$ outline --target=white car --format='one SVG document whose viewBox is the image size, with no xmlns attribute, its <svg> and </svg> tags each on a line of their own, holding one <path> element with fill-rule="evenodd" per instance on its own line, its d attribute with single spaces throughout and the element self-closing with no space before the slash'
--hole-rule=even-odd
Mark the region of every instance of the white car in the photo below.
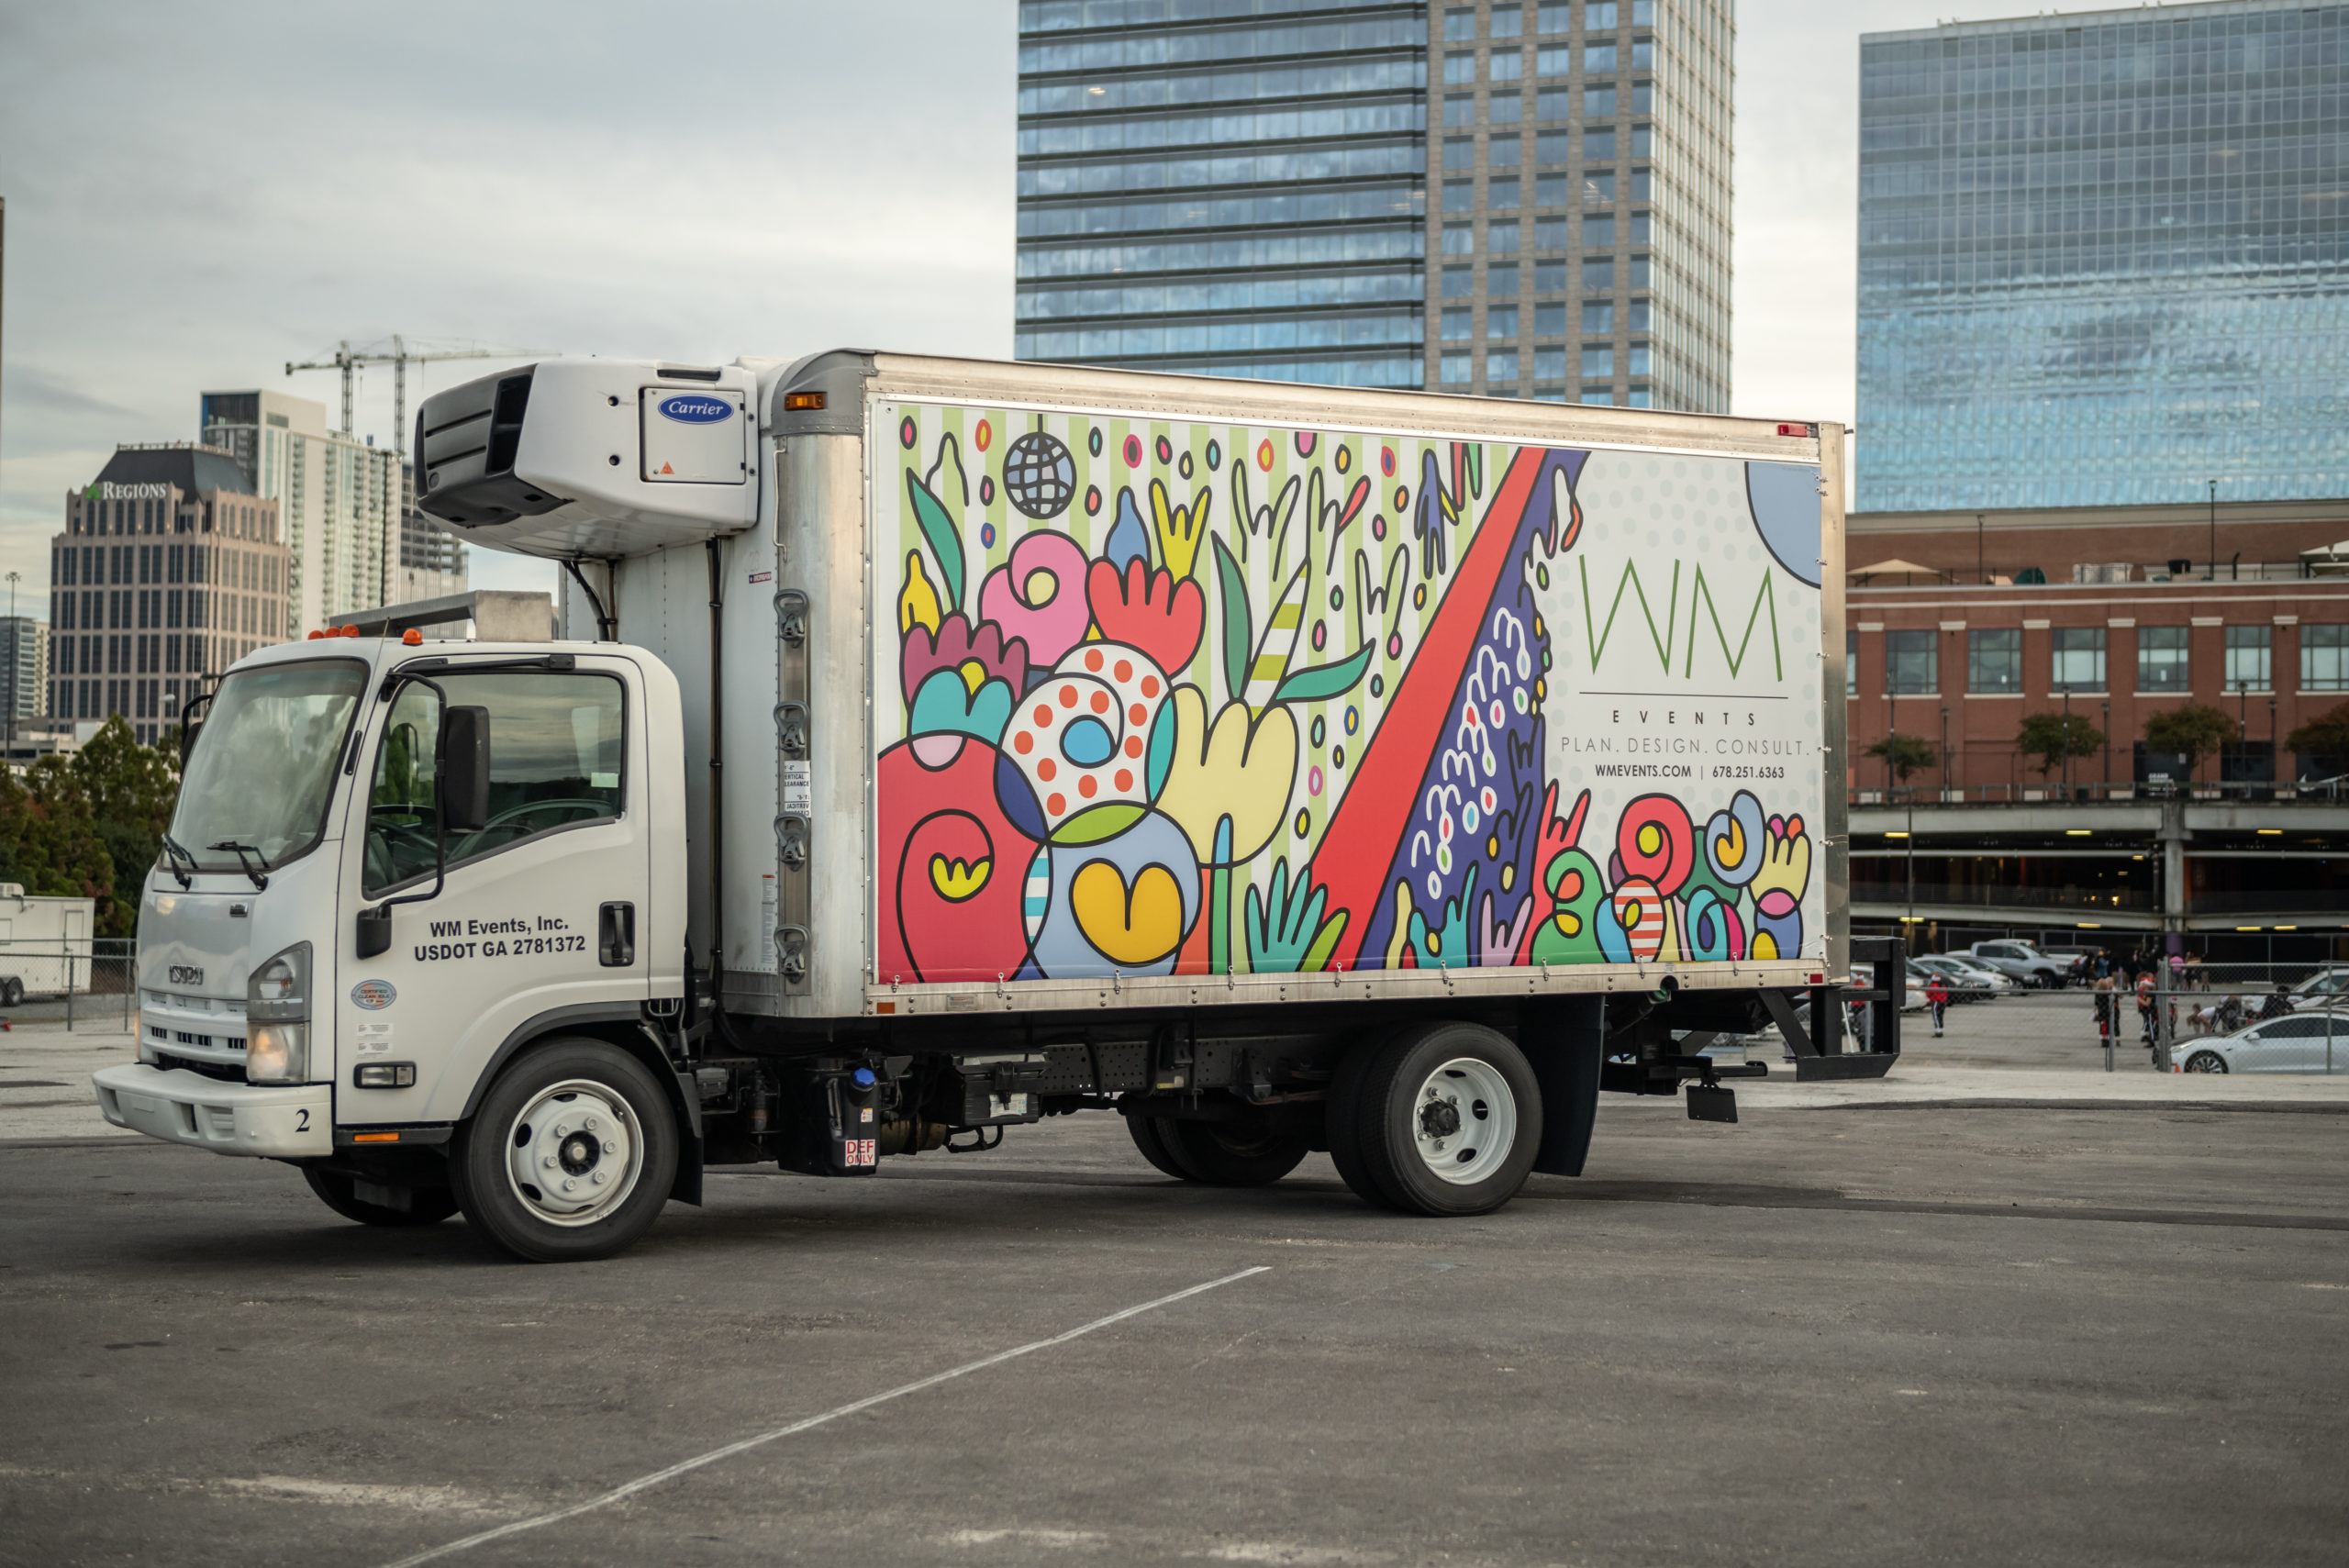
<svg viewBox="0 0 2349 1568">
<path fill-rule="evenodd" d="M 1943 953 L 1929 955 L 1917 961 L 1930 968 L 1938 968 L 1951 977 L 1954 984 L 1962 976 L 1967 984 L 1988 995 L 1997 996 L 2019 994 L 2024 988 L 2021 984 L 2006 974 L 1963 955 Z"/>
<path fill-rule="evenodd" d="M 2332 967 L 2318 972 L 2293 987 L 2288 996 L 2295 1008 L 2322 1007 L 2341 1005 L 2344 993 L 2349 993 L 2349 967 Z"/>
<path fill-rule="evenodd" d="M 2199 1040 L 2176 1047 L 2173 1059 L 2183 1071 L 2189 1073 L 2349 1073 L 2349 1012 L 2307 1012 L 2284 1016 L 2258 1023 L 2221 1038 Z"/>
</svg>

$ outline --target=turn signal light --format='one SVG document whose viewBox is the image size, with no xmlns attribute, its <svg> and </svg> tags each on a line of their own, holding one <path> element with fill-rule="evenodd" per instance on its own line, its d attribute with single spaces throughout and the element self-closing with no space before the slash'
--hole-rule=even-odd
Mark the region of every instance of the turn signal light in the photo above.
<svg viewBox="0 0 2349 1568">
<path fill-rule="evenodd" d="M 416 1067 L 412 1062 L 362 1063 L 355 1069 L 354 1085 L 361 1088 L 402 1088 L 413 1086 L 416 1081 Z"/>
<path fill-rule="evenodd" d="M 323 629 L 313 628 L 307 635 L 307 639 L 318 639 L 328 635 Z"/>
<path fill-rule="evenodd" d="M 401 1136 L 397 1131 L 376 1133 L 356 1133 L 351 1136 L 353 1143 L 372 1143 L 398 1141 Z"/>
<path fill-rule="evenodd" d="M 784 404 L 785 412 L 805 411 L 820 411 L 826 407 L 826 393 L 819 391 L 807 392 L 789 392 L 785 395 Z"/>
</svg>

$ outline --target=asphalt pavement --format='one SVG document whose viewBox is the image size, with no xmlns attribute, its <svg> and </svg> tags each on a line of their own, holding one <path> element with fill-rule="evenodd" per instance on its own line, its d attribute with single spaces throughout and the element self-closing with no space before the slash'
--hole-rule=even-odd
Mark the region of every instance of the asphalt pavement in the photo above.
<svg viewBox="0 0 2349 1568">
<path fill-rule="evenodd" d="M 1015 1132 L 995 1153 L 888 1161 L 874 1179 L 827 1182 L 745 1168 L 713 1173 L 705 1208 L 673 1206 L 644 1245 L 607 1263 L 551 1269 L 498 1262 L 456 1219 L 424 1230 L 374 1231 L 338 1220 L 289 1169 L 78 1131 L 16 1108 L 49 1090 L 0 1088 L 1 1562 L 394 1563 L 520 1526 L 430 1560 L 456 1563 L 2335 1563 L 2349 1525 L 2340 1460 L 2349 1442 L 2349 1105 L 2132 1073 L 2172 1098 L 2114 1105 L 2086 1092 L 2063 1035 L 2062 997 L 1994 1003 L 1956 1014 L 1971 1045 L 1917 1043 L 1894 1077 L 2036 1074 L 2032 1101 L 1745 1095 L 1739 1126 L 1688 1123 L 1675 1104 L 1608 1098 L 1586 1178 L 1538 1178 L 1502 1213 L 1464 1222 L 1401 1218 L 1360 1205 L 1319 1156 L 1265 1191 L 1193 1189 L 1159 1177 L 1107 1117 Z M 105 1041 L 44 1046 L 0 1036 L 0 1083 L 54 1080 L 107 1059 Z"/>
</svg>

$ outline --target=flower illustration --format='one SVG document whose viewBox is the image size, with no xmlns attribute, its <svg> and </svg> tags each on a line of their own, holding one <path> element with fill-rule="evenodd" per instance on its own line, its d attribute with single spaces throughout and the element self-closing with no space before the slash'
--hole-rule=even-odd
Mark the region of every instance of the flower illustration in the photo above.
<svg viewBox="0 0 2349 1568">
<path fill-rule="evenodd" d="M 1196 654 L 1205 623 L 1205 595 L 1197 582 L 1177 579 L 1168 571 L 1152 572 L 1144 560 L 1130 561 L 1122 571 L 1106 560 L 1093 562 L 1085 584 L 1094 621 L 1105 639 L 1139 649 L 1165 672 L 1180 672 Z"/>
<path fill-rule="evenodd" d="M 1030 658 L 1025 643 L 1018 638 L 1007 639 L 999 626 L 984 621 L 975 627 L 960 613 L 947 617 L 934 632 L 918 622 L 907 627 L 901 656 L 901 684 L 909 704 L 931 674 L 942 670 L 957 671 L 967 691 L 974 695 L 989 680 L 1005 680 L 1015 696 L 1024 690 Z"/>
<path fill-rule="evenodd" d="M 1298 747 L 1296 723 L 1286 706 L 1276 707 L 1253 719 L 1244 703 L 1228 703 L 1209 726 L 1204 697 L 1197 686 L 1185 684 L 1174 692 L 1171 716 L 1175 725 L 1173 760 L 1156 806 L 1184 828 L 1203 864 L 1236 866 L 1259 853 L 1279 830 L 1294 783 Z M 1229 842 L 1219 851 L 1218 827 L 1228 822 Z"/>
</svg>

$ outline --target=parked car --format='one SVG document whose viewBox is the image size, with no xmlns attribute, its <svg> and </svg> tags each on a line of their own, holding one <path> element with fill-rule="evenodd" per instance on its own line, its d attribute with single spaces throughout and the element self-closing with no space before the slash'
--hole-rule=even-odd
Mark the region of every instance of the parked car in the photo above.
<svg viewBox="0 0 2349 1568">
<path fill-rule="evenodd" d="M 2015 939 L 1974 943 L 1965 954 L 2027 985 L 2052 988 L 2066 984 L 2072 974 L 2071 964 L 2041 952 L 2033 944 Z"/>
<path fill-rule="evenodd" d="M 2288 998 L 2296 1009 L 2342 1005 L 2344 996 L 2349 996 L 2349 966 L 2333 966 L 2319 971 L 2291 988 Z"/>
<path fill-rule="evenodd" d="M 2349 1012 L 2310 1010 L 2267 1020 L 2220 1038 L 2199 1040 L 2180 1049 L 2178 1065 L 2187 1073 L 2349 1073 Z"/>
<path fill-rule="evenodd" d="M 1927 956 L 1913 961 L 1918 967 L 1941 976 L 1949 989 L 1952 1001 L 1972 1001 L 1987 999 L 2018 988 L 2014 983 L 1995 972 L 1960 964 L 1940 956 Z"/>
<path fill-rule="evenodd" d="M 1946 952 L 1930 955 L 1923 961 L 1949 965 L 1955 970 L 1972 975 L 1988 986 L 1994 995 L 2009 995 L 2018 993 L 2023 989 L 2022 984 L 1964 952 Z"/>
<path fill-rule="evenodd" d="M 2085 984 L 2092 979 L 2096 951 L 2088 949 L 2043 947 L 2038 950 L 2043 956 L 2067 966 L 2066 984 Z"/>
</svg>

